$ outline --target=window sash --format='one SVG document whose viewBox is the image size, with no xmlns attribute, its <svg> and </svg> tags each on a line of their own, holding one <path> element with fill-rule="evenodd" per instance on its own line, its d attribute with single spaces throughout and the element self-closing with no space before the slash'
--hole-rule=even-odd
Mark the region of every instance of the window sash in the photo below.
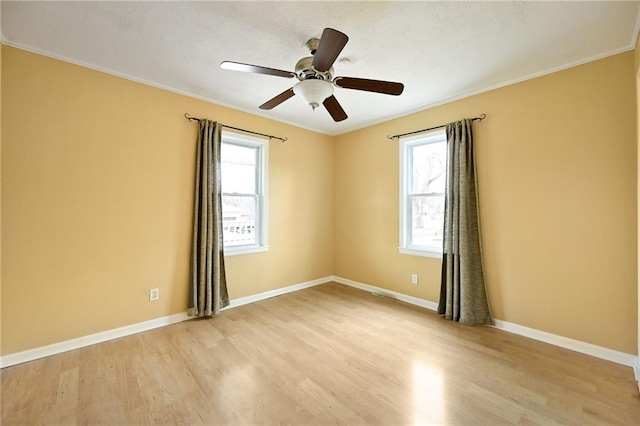
<svg viewBox="0 0 640 426">
<path fill-rule="evenodd" d="M 406 254 L 433 257 L 442 257 L 442 245 L 439 241 L 438 245 L 420 245 L 416 244 L 412 241 L 414 232 L 413 214 L 414 210 L 413 204 L 413 200 L 417 198 L 431 198 L 431 197 L 444 199 L 445 195 L 443 192 L 425 192 L 413 193 L 413 173 L 414 161 L 413 157 L 415 148 L 429 144 L 442 143 L 446 144 L 446 135 L 444 130 L 438 130 L 427 133 L 400 139 L 400 224 L 400 237 L 399 252 Z"/>
<path fill-rule="evenodd" d="M 405 174 L 407 181 L 407 193 L 414 195 L 424 195 L 431 194 L 435 195 L 440 193 L 435 192 L 421 193 L 415 193 L 413 188 L 414 184 L 413 180 L 414 160 L 414 150 L 419 147 L 426 146 L 424 145 L 439 144 L 446 143 L 446 140 L 434 139 L 423 141 L 418 141 L 411 143 L 407 143 L 407 160 L 408 158 Z M 446 166 L 445 168 L 445 174 L 446 172 Z"/>
<path fill-rule="evenodd" d="M 255 170 L 253 178 L 255 183 L 255 193 L 222 192 L 222 197 L 241 197 L 253 199 L 254 205 L 254 210 L 255 242 L 244 244 L 232 244 L 223 236 L 225 252 L 226 255 L 249 253 L 267 250 L 267 201 L 266 197 L 267 187 L 268 147 L 268 142 L 264 140 L 249 136 L 240 135 L 233 133 L 223 132 L 222 139 L 222 144 L 236 145 L 254 149 L 255 153 Z"/>
</svg>

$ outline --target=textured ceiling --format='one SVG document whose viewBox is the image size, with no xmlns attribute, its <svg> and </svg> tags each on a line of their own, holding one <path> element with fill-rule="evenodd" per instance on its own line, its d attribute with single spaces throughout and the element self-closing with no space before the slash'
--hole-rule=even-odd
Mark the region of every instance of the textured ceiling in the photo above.
<svg viewBox="0 0 640 426">
<path fill-rule="evenodd" d="M 331 135 L 340 134 L 432 106 L 633 48 L 639 28 L 640 2 L 394 2 L 21 2 L 1 1 L 2 42 L 229 106 Z M 350 39 L 335 65 L 335 75 L 397 81 L 405 83 L 405 92 L 398 97 L 337 88 L 334 93 L 349 116 L 344 122 L 334 123 L 324 108 L 313 111 L 296 96 L 270 111 L 259 110 L 257 106 L 292 86 L 295 80 L 223 70 L 218 66 L 224 59 L 292 71 L 296 62 L 309 54 L 304 44 L 310 37 L 319 37 L 326 26 L 347 33 Z"/>
</svg>

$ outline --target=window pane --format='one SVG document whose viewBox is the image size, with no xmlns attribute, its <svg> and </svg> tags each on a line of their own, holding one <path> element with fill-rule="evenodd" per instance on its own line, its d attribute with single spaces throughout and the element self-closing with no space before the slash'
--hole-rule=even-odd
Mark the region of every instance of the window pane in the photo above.
<svg viewBox="0 0 640 426">
<path fill-rule="evenodd" d="M 256 197 L 250 196 L 227 196 L 223 195 L 222 200 L 223 205 L 222 209 L 223 213 L 223 238 L 225 247 L 244 245 L 256 244 L 257 240 L 256 219 L 257 219 L 256 208 Z"/>
<path fill-rule="evenodd" d="M 252 194 L 256 193 L 256 170 L 257 148 L 241 146 L 227 143 L 223 143 L 221 149 L 221 166 L 222 192 L 231 193 Z"/>
<path fill-rule="evenodd" d="M 412 198 L 412 212 L 411 245 L 441 248 L 442 247 L 444 215 L 444 196 L 417 196 Z"/>
<path fill-rule="evenodd" d="M 412 148 L 412 184 L 412 194 L 427 193 L 445 193 L 446 163 L 446 143 L 431 143 L 429 144 L 419 145 Z"/>
</svg>

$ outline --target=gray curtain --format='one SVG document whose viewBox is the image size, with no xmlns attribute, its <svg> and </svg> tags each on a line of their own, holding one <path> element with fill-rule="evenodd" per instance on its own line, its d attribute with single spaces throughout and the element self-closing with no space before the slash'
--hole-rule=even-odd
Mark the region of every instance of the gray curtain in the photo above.
<svg viewBox="0 0 640 426">
<path fill-rule="evenodd" d="M 445 193 L 445 209 L 443 255 L 440 299 L 437 311 L 448 319 L 470 325 L 485 324 L 494 324 L 488 303 L 484 277 L 478 210 L 475 159 L 472 132 L 472 120 L 467 119 L 446 125 L 447 141 L 447 179 Z"/>
<path fill-rule="evenodd" d="M 191 282 L 188 314 L 192 316 L 205 317 L 219 313 L 220 309 L 229 304 L 226 282 L 223 247 L 220 157 L 222 125 L 213 121 L 202 119 L 200 123 L 196 160 L 195 194 L 191 262 Z"/>
</svg>

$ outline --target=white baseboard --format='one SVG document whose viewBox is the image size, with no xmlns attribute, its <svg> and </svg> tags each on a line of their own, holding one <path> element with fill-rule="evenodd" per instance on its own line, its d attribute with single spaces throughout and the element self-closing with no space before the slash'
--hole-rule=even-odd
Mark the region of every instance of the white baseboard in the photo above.
<svg viewBox="0 0 640 426">
<path fill-rule="evenodd" d="M 0 357 L 0 368 L 3 368 L 111 340 L 176 323 L 190 319 L 185 312 L 167 316 L 89 335 Z M 640 374 L 640 360 L 638 356 L 617 351 L 580 341 L 500 320 L 495 320 L 496 328 L 568 349 L 624 365 L 632 367 L 637 381 Z M 377 292 L 390 295 L 401 301 L 432 310 L 437 310 L 437 303 L 397 292 L 336 276 L 327 277 L 301 283 L 245 297 L 230 300 L 230 305 L 222 309 L 229 309 L 333 281 L 369 292 Z"/>
<path fill-rule="evenodd" d="M 495 328 L 516 334 L 592 356 L 627 366 L 632 367 L 637 381 L 639 380 L 640 370 L 640 357 L 635 355 L 617 351 L 607 348 L 549 333 L 501 320 L 495 320 Z M 437 310 L 437 303 L 381 288 L 336 276 L 332 276 L 332 281 L 370 292 L 378 292 L 390 294 L 401 301 L 423 307 L 432 310 Z"/>
<path fill-rule="evenodd" d="M 222 309 L 223 310 L 229 309 L 252 303 L 292 292 L 311 287 L 330 282 L 334 278 L 330 276 L 289 286 L 273 290 L 268 291 L 254 295 L 244 297 L 230 300 L 230 305 Z"/>
<path fill-rule="evenodd" d="M 117 328 L 61 342 L 6 355 L 0 357 L 0 368 L 3 368 L 49 356 L 127 336 L 187 320 L 192 318 L 184 312 Z M 224 310 L 236 307 L 321 284 L 331 282 L 331 277 L 323 278 L 298 284 L 245 297 L 230 300 L 230 305 L 224 308 Z"/>
<path fill-rule="evenodd" d="M 432 310 L 437 310 L 437 303 L 423 299 L 407 295 L 402 293 L 391 291 L 390 290 L 362 283 L 336 276 L 332 276 L 331 280 L 345 285 L 363 290 L 374 293 L 377 292 L 391 295 L 398 300 Z"/>
<path fill-rule="evenodd" d="M 22 363 L 84 347 L 131 335 L 172 324 L 184 321 L 189 318 L 185 312 L 154 319 L 109 330 L 65 341 L 6 355 L 0 357 L 0 368 L 3 368 Z"/>
<path fill-rule="evenodd" d="M 495 328 L 530 338 L 564 348 L 627 366 L 632 367 L 637 381 L 637 372 L 636 370 L 638 359 L 636 355 L 626 353 L 599 346 L 585 342 L 549 333 L 512 323 L 495 319 Z"/>
</svg>

